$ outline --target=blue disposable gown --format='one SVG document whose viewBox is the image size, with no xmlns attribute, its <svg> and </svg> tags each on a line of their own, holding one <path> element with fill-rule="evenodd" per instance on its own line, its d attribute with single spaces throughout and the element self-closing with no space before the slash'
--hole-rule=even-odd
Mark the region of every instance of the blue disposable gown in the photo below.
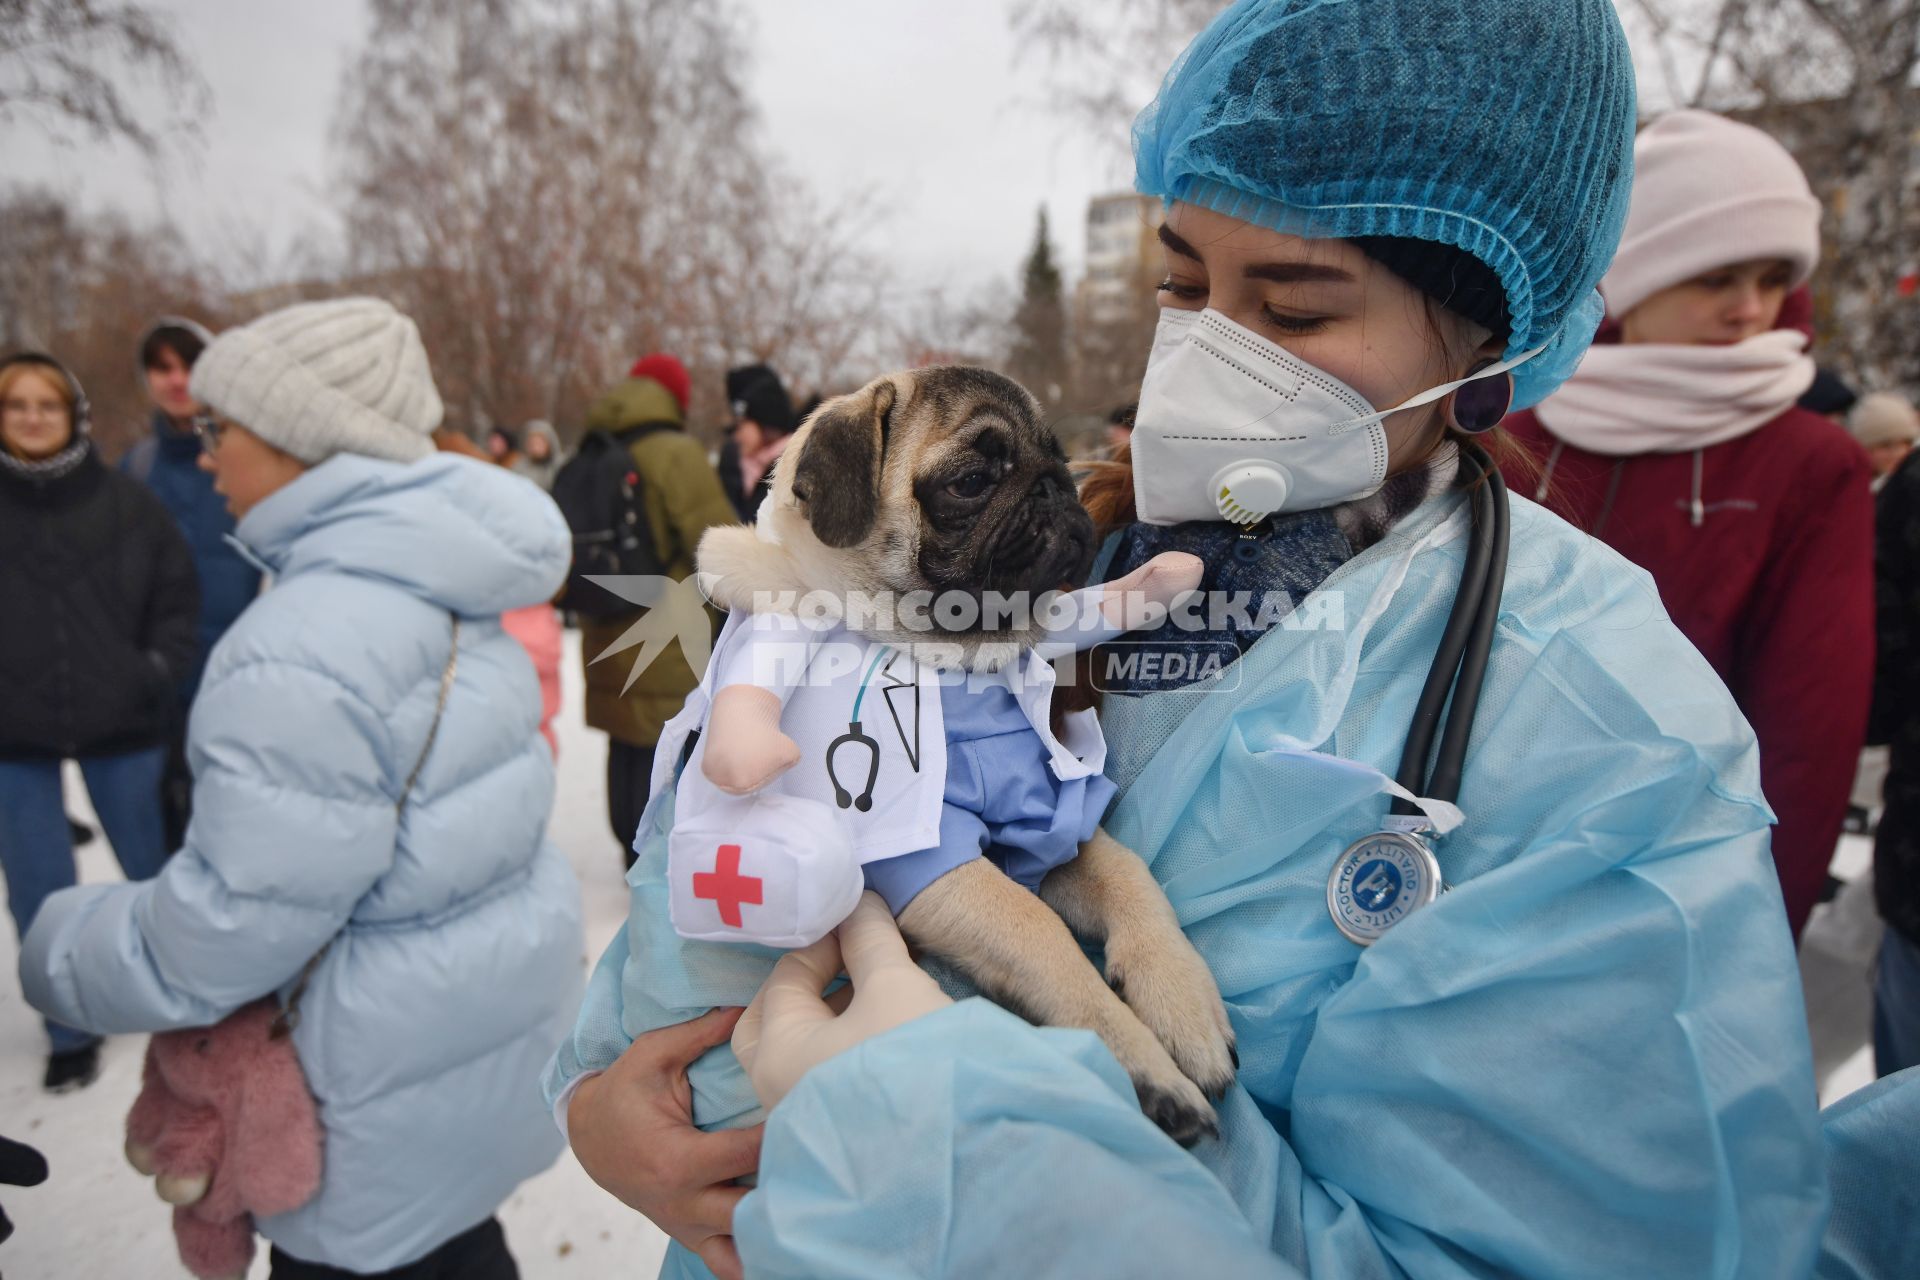
<svg viewBox="0 0 1920 1280">
<path fill-rule="evenodd" d="M 1671 624 L 1647 575 L 1539 508 L 1516 497 L 1505 599 L 1459 803 L 1466 820 L 1436 848 L 1451 891 L 1364 951 L 1337 932 L 1326 910 L 1326 878 L 1346 845 L 1380 826 L 1412 709 L 1459 581 L 1467 516 L 1457 494 L 1429 502 L 1339 571 L 1212 685 L 1121 699 L 1102 708 L 1120 797 L 1107 826 L 1148 860 L 1219 983 L 1238 1038 L 1241 1072 L 1221 1107 L 1222 1137 L 1182 1152 L 1140 1115 L 1125 1076 L 1089 1033 L 1035 1028 L 971 999 L 831 1059 L 805 1077 L 768 1123 L 758 1189 L 740 1204 L 734 1229 L 751 1276 L 1168 1275 L 1734 1277 L 1808 1274 L 1827 1212 L 1824 1162 L 1797 970 L 1770 858 L 1753 735 L 1713 671 Z M 578 1026 L 553 1063 L 548 1090 L 611 1060 L 635 1033 L 751 997 L 773 957 L 674 937 L 660 884 L 665 813 L 643 825 L 631 923 L 599 963 Z M 738 1066 L 722 1047 L 693 1069 L 697 1121 L 725 1126 L 759 1119 Z M 677 1249 L 666 1274 L 701 1274 Z"/>
<path fill-rule="evenodd" d="M 1815 1273 L 1818 1280 L 1906 1280 L 1920 1276 L 1920 1160 L 1914 1155 L 1920 1148 L 1920 1067 L 1913 1067 L 1853 1093 L 1823 1112 L 1833 1208 Z"/>
</svg>

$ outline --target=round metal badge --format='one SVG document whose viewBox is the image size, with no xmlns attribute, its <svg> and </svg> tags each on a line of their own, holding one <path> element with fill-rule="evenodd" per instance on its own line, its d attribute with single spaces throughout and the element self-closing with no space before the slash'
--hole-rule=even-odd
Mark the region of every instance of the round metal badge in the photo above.
<svg viewBox="0 0 1920 1280">
<path fill-rule="evenodd" d="M 1361 946 L 1371 945 L 1410 913 L 1431 903 L 1443 889 L 1440 865 L 1430 848 L 1415 835 L 1383 831 L 1368 835 L 1347 848 L 1335 864 L 1328 881 L 1327 902 L 1332 919 L 1343 935 Z"/>
</svg>

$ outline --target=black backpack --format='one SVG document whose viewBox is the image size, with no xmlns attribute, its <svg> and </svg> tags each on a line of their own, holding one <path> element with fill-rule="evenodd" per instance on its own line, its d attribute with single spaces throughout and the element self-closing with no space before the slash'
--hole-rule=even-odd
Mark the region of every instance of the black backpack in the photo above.
<svg viewBox="0 0 1920 1280">
<path fill-rule="evenodd" d="M 645 483 L 628 448 L 634 441 L 656 430 L 672 429 L 674 424 L 662 422 L 637 425 L 617 432 L 591 431 L 581 441 L 575 453 L 556 474 L 551 494 L 572 531 L 573 559 L 561 606 L 594 619 L 629 615 L 644 607 L 645 597 L 637 601 L 614 593 L 586 578 L 593 576 L 663 575 L 665 569 L 654 540 L 644 503 Z"/>
</svg>

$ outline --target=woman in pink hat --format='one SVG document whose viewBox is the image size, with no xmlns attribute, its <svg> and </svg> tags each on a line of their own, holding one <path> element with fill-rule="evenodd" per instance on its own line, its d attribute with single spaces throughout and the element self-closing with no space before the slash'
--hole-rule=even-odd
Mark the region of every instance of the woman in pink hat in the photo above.
<svg viewBox="0 0 1920 1280">
<path fill-rule="evenodd" d="M 1600 286 L 1616 343 L 1594 346 L 1578 371 L 1555 395 L 1505 423 L 1533 455 L 1507 464 L 1508 481 L 1651 572 L 1670 616 L 1724 679 L 1759 739 L 1764 794 L 1777 816 L 1772 845 L 1790 924 L 1797 934 L 1820 895 L 1847 805 L 1853 765 L 1863 738 L 1873 670 L 1873 518 L 1867 459 L 1842 428 L 1795 405 L 1815 376 L 1800 293 L 1818 258 L 1820 207 L 1797 163 L 1778 142 L 1756 129 L 1706 112 L 1685 109 L 1661 118 L 1639 134 L 1629 216 L 1620 249 Z"/>
</svg>

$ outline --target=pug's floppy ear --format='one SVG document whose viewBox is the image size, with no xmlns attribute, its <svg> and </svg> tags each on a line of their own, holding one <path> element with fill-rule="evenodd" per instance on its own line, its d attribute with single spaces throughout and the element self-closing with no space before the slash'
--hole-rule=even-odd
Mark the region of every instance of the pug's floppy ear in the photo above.
<svg viewBox="0 0 1920 1280">
<path fill-rule="evenodd" d="M 892 381 L 881 379 L 859 392 L 822 407 L 809 421 L 806 439 L 794 472 L 793 493 L 803 503 L 814 534 L 826 546 L 838 549 L 855 545 L 867 536 L 878 514 L 880 473 L 890 415 L 897 395 Z"/>
</svg>

